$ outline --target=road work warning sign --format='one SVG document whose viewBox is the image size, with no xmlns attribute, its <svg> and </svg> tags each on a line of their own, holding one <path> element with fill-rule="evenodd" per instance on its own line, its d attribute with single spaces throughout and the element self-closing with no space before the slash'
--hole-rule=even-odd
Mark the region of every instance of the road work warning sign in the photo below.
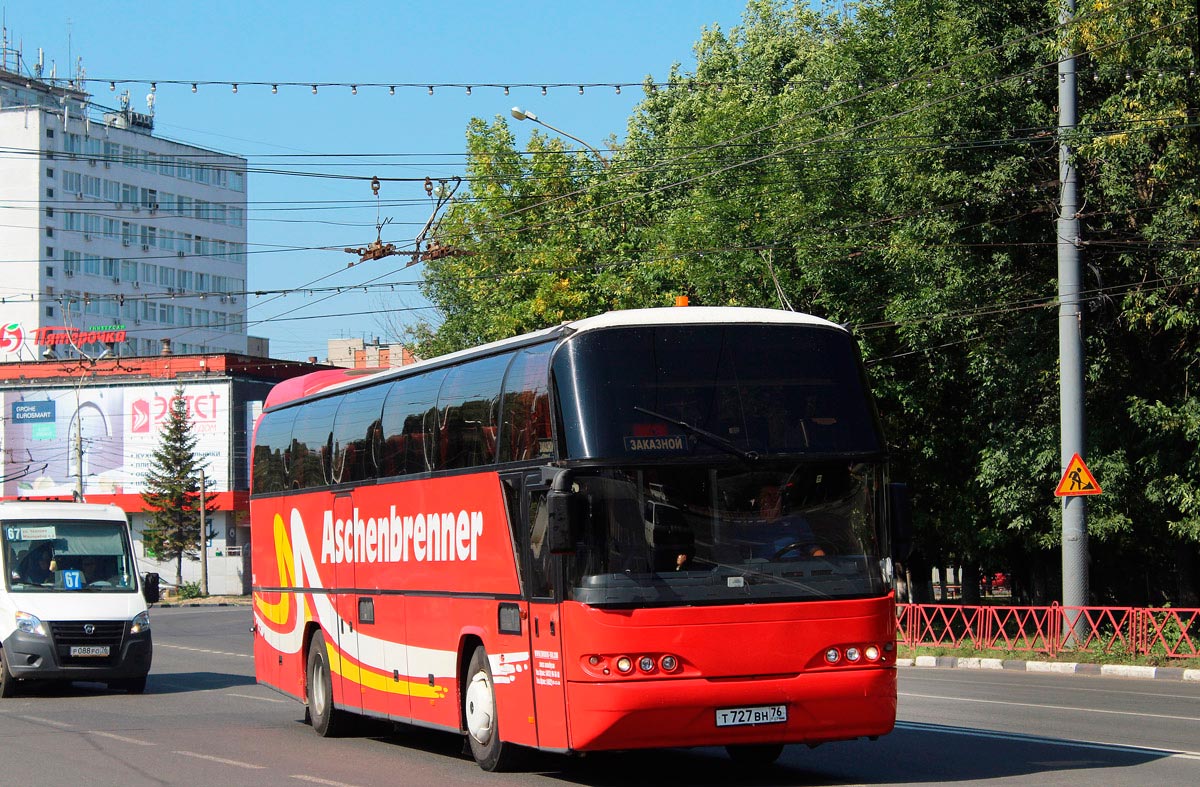
<svg viewBox="0 0 1200 787">
<path fill-rule="evenodd" d="M 1101 487 L 1078 453 L 1075 453 L 1066 468 L 1054 494 L 1059 497 L 1072 496 L 1097 495 L 1102 493 Z"/>
</svg>

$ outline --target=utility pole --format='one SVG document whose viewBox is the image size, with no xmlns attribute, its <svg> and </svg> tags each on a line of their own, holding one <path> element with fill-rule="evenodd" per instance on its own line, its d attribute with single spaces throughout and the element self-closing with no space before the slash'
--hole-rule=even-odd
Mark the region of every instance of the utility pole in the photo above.
<svg viewBox="0 0 1200 787">
<path fill-rule="evenodd" d="M 200 591 L 202 596 L 208 596 L 207 538 L 208 534 L 206 503 L 206 483 L 204 470 L 202 467 L 199 472 L 199 501 L 200 531 L 199 546 L 200 568 Z"/>
<path fill-rule="evenodd" d="M 1084 404 L 1083 317 L 1080 299 L 1079 225 L 1077 194 L 1077 172 L 1073 165 L 1069 136 L 1075 130 L 1077 81 L 1074 55 L 1065 46 L 1058 64 L 1060 208 L 1057 223 L 1059 306 L 1061 471 L 1065 472 L 1074 454 L 1085 457 L 1084 432 Z M 1062 535 L 1063 607 L 1087 606 L 1089 595 L 1089 565 L 1085 499 L 1078 496 L 1062 497 Z M 1065 31 L 1073 20 L 1075 12 L 1075 0 L 1061 0 L 1059 21 Z M 1068 620 L 1064 627 L 1065 644 L 1074 645 L 1081 616 L 1074 628 Z"/>
<path fill-rule="evenodd" d="M 77 408 L 75 416 L 76 425 L 75 444 L 75 462 L 77 470 L 76 500 L 81 503 L 84 499 L 83 443 L 82 432 L 82 412 L 79 406 L 78 399 L 78 387 L 76 400 Z"/>
</svg>

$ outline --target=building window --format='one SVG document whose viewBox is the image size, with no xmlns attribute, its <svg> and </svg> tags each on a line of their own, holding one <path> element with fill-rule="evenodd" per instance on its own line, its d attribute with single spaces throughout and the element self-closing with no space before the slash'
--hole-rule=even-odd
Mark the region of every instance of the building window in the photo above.
<svg viewBox="0 0 1200 787">
<path fill-rule="evenodd" d="M 45 306 L 45 313 L 47 317 L 55 317 L 54 310 L 54 306 Z"/>
<path fill-rule="evenodd" d="M 46 277 L 50 278 L 54 277 L 54 266 L 46 266 Z"/>
<path fill-rule="evenodd" d="M 46 251 L 45 256 L 48 258 L 54 258 L 54 247 L 47 246 L 45 250 Z"/>
<path fill-rule="evenodd" d="M 54 128 L 46 128 L 46 139 L 54 139 Z"/>
<path fill-rule="evenodd" d="M 46 178 L 51 179 L 55 176 L 53 168 L 46 168 L 45 173 L 46 171 Z"/>
<path fill-rule="evenodd" d="M 54 214 L 54 208 L 48 205 L 45 209 L 45 213 L 48 218 L 53 218 Z"/>
<path fill-rule="evenodd" d="M 53 237 L 54 233 L 54 228 L 52 227 L 46 227 L 46 236 L 49 237 Z"/>
<path fill-rule="evenodd" d="M 48 187 L 46 190 L 46 198 L 53 199 L 55 195 L 53 187 Z"/>
</svg>

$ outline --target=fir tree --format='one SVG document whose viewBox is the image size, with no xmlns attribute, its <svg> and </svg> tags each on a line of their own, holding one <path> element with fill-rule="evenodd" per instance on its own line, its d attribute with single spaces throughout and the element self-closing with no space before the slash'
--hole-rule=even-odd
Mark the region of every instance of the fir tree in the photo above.
<svg viewBox="0 0 1200 787">
<path fill-rule="evenodd" d="M 141 496 L 152 512 L 144 537 L 144 545 L 164 561 L 176 561 L 175 586 L 182 585 L 182 562 L 185 557 L 196 560 L 201 543 L 199 514 L 200 498 L 199 478 L 202 467 L 193 453 L 198 439 L 193 433 L 182 388 L 177 388 L 161 431 L 160 446 L 153 452 L 151 466 L 145 478 L 146 489 Z"/>
</svg>

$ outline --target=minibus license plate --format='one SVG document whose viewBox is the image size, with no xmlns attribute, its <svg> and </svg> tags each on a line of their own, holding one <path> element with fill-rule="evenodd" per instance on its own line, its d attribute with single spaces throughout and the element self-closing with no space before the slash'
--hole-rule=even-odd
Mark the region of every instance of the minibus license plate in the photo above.
<svg viewBox="0 0 1200 787">
<path fill-rule="evenodd" d="M 70 646 L 70 655 L 73 657 L 108 657 L 110 654 L 110 646 Z"/>
<path fill-rule="evenodd" d="M 716 713 L 716 726 L 720 727 L 780 723 L 787 721 L 787 705 L 766 706 L 718 709 Z"/>
</svg>

